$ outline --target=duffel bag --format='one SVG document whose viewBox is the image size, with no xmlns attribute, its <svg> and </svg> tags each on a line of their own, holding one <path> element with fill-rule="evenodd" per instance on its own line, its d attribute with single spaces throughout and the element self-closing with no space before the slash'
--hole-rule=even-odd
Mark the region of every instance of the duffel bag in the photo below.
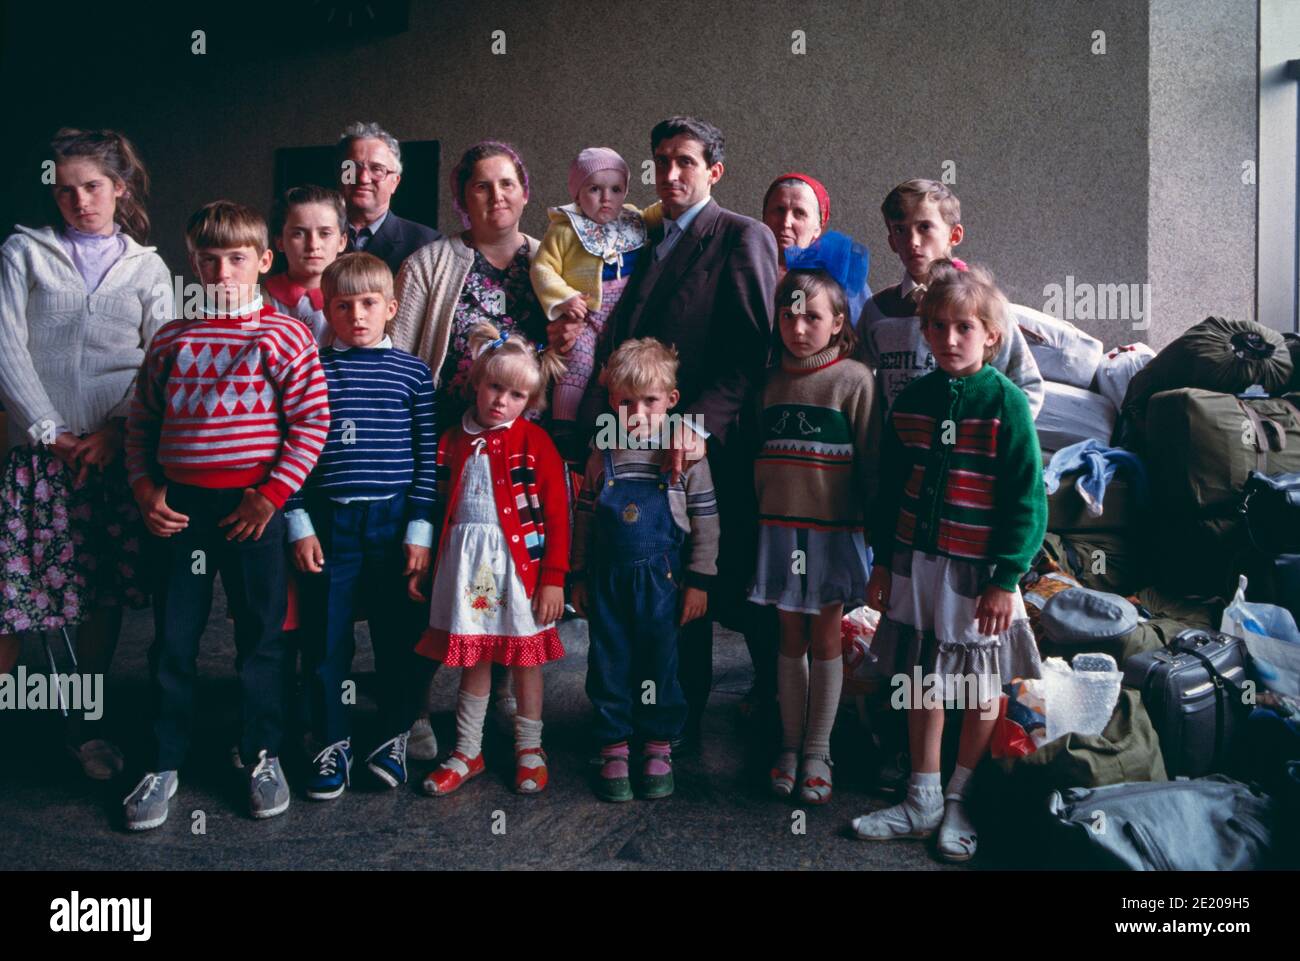
<svg viewBox="0 0 1300 961">
<path fill-rule="evenodd" d="M 1180 389 L 1160 393 L 1152 397 L 1147 409 L 1149 436 L 1144 461 L 1148 469 L 1155 509 L 1165 516 L 1194 522 L 1216 518 L 1232 519 L 1252 470 L 1267 475 L 1300 471 L 1300 396 L 1274 398 L 1244 397 L 1198 389 Z"/>
<path fill-rule="evenodd" d="M 1158 430 L 1149 420 L 1148 404 L 1158 393 L 1179 389 L 1194 388 L 1229 394 L 1244 392 L 1254 385 L 1261 385 L 1267 394 L 1280 394 L 1287 390 L 1293 371 L 1291 355 L 1281 334 L 1254 322 L 1210 317 L 1191 328 L 1164 348 L 1130 380 L 1124 399 L 1112 444 L 1144 453 L 1147 440 L 1157 438 Z"/>
</svg>

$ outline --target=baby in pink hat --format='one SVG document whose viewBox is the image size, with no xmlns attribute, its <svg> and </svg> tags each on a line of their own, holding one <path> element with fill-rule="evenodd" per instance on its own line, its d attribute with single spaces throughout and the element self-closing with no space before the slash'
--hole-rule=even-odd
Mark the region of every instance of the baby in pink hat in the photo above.
<svg viewBox="0 0 1300 961">
<path fill-rule="evenodd" d="M 564 318 L 584 325 L 569 354 L 548 350 L 542 360 L 543 373 L 554 388 L 551 399 L 553 430 L 557 435 L 570 428 L 593 370 L 595 345 L 599 334 L 621 296 L 647 236 L 647 217 L 652 225 L 663 216 L 658 202 L 644 212 L 625 202 L 630 174 L 627 163 L 614 149 L 591 146 L 581 151 L 569 166 L 568 186 L 573 202 L 549 210 L 550 224 L 531 267 L 531 282 L 549 322 Z"/>
</svg>

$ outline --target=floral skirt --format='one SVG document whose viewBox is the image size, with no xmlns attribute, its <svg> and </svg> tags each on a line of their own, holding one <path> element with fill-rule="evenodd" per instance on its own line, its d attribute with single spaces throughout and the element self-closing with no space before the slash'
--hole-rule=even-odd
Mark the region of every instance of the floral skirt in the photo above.
<svg viewBox="0 0 1300 961">
<path fill-rule="evenodd" d="M 74 626 L 86 620 L 95 608 L 122 605 L 140 608 L 148 604 L 146 573 L 142 555 L 148 535 L 127 483 L 121 457 L 101 474 L 92 469 L 84 483 L 75 485 L 75 475 L 48 448 L 22 445 L 7 452 L 0 481 L 0 632 L 47 631 Z"/>
</svg>

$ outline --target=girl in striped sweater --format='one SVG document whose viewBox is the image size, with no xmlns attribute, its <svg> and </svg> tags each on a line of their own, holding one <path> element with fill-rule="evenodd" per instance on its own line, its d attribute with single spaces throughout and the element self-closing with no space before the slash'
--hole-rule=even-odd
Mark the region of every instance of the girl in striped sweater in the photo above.
<svg viewBox="0 0 1300 961">
<path fill-rule="evenodd" d="M 909 384 L 899 395 L 884 426 L 881 491 L 871 528 L 876 564 L 868 590 L 868 604 L 884 613 L 872 647 L 880 672 L 891 677 L 892 706 L 910 708 L 908 719 L 913 771 L 904 803 L 854 819 L 855 834 L 863 840 L 928 837 L 939 827 L 938 853 L 949 861 L 970 860 L 978 838 L 961 802 L 972 770 L 988 748 L 1002 683 L 1015 676 L 1038 677 L 1039 656 L 1017 585 L 1043 541 L 1047 511 L 1040 452 L 1026 394 L 990 363 L 1004 337 L 1006 300 L 984 269 L 960 269 L 944 259 L 933 265 L 920 310 L 921 329 L 939 368 Z M 964 709 L 958 762 L 945 794 L 940 790 L 940 749 L 946 702 Z"/>
<path fill-rule="evenodd" d="M 772 789 L 783 797 L 793 792 L 800 751 L 804 757 L 800 796 L 806 803 L 825 804 L 831 797 L 830 733 L 840 696 L 843 677 L 840 625 L 844 609 L 865 602 L 869 562 L 863 532 L 864 510 L 873 498 L 880 423 L 873 377 L 865 366 L 849 358 L 856 345 L 846 296 L 840 284 L 825 270 L 788 271 L 776 291 L 776 309 L 782 346 L 778 363 L 770 370 L 763 394 L 762 449 L 755 462 L 760 531 L 755 582 L 749 600 L 778 608 L 780 625 L 777 683 L 783 731 L 783 748 L 770 774 Z M 807 655 L 812 648 L 811 678 Z"/>
</svg>

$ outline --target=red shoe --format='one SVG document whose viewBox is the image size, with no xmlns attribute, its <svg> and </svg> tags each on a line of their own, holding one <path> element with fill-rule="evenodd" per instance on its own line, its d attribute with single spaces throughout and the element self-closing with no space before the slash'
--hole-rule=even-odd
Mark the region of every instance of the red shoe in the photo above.
<svg viewBox="0 0 1300 961">
<path fill-rule="evenodd" d="M 484 772 L 485 766 L 481 752 L 473 759 L 468 758 L 458 751 L 453 751 L 451 755 L 437 768 L 429 773 L 424 779 L 423 788 L 426 793 L 432 796 L 444 796 L 457 790 L 467 781 Z"/>
<path fill-rule="evenodd" d="M 526 755 L 534 755 L 541 758 L 542 763 L 535 767 L 528 767 L 517 763 L 515 779 L 515 789 L 517 793 L 528 795 L 542 793 L 548 782 L 548 772 L 546 764 L 547 756 L 541 748 L 523 748 L 516 752 L 517 762 Z"/>
</svg>

